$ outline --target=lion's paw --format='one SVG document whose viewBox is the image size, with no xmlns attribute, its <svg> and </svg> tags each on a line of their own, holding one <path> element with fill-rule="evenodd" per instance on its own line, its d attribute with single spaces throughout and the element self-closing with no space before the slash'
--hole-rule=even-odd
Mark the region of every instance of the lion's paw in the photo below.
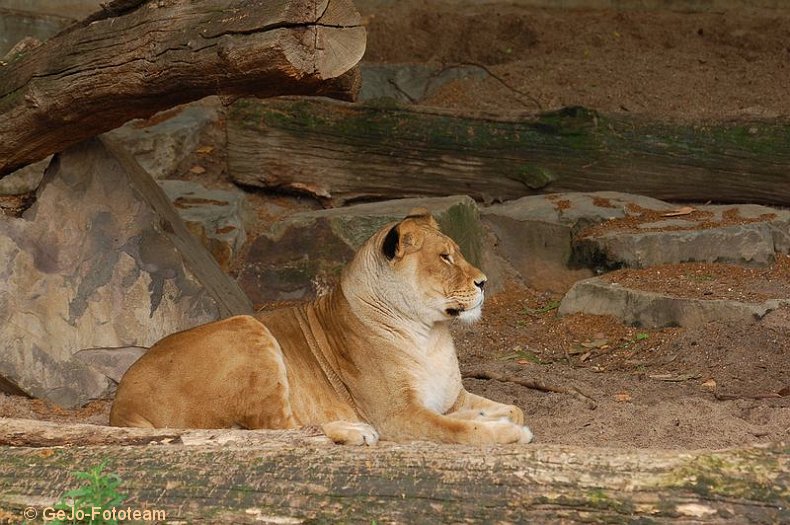
<svg viewBox="0 0 790 525">
<path fill-rule="evenodd" d="M 327 436 L 335 443 L 347 445 L 375 445 L 379 439 L 379 434 L 371 425 L 361 422 L 335 421 L 322 425 L 322 429 Z"/>
<path fill-rule="evenodd" d="M 490 420 L 506 420 L 521 426 L 524 422 L 524 418 L 523 411 L 519 408 L 513 405 L 503 405 L 505 404 L 480 410 L 480 417 Z"/>
<path fill-rule="evenodd" d="M 530 429 L 526 426 L 516 424 L 504 419 L 498 422 L 489 424 L 493 433 L 494 441 L 501 444 L 518 443 L 530 443 L 534 437 Z"/>
<path fill-rule="evenodd" d="M 534 436 L 530 428 L 526 426 L 521 426 L 521 436 L 518 442 L 524 444 L 530 443 L 534 440 Z"/>
</svg>

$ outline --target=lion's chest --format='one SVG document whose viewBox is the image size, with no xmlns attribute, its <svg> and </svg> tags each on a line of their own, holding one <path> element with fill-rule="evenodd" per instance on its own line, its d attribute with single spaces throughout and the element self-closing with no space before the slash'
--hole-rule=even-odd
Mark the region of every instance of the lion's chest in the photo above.
<svg viewBox="0 0 790 525">
<path fill-rule="evenodd" d="M 444 414 L 453 406 L 459 394 L 461 387 L 461 379 L 454 347 L 450 344 L 441 344 L 430 346 L 427 351 L 417 356 L 418 365 L 413 372 L 413 378 L 415 382 L 414 389 L 419 395 L 424 406 L 437 413 Z"/>
</svg>

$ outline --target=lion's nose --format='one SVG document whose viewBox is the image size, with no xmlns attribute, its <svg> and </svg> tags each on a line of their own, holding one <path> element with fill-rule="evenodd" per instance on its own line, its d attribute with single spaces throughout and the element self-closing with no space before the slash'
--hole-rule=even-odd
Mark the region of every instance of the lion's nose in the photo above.
<svg viewBox="0 0 790 525">
<path fill-rule="evenodd" d="M 476 286 L 482 291 L 487 281 L 485 278 L 481 278 L 483 279 L 476 280 L 474 281 L 475 285 Z"/>
</svg>

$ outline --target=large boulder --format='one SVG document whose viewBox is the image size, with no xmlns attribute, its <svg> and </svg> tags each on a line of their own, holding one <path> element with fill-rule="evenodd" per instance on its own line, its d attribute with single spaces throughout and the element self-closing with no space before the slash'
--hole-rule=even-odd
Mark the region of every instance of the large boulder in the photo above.
<svg viewBox="0 0 790 525">
<path fill-rule="evenodd" d="M 229 315 L 251 311 L 251 305 L 235 283 L 224 274 L 208 252 L 190 234 L 160 187 L 124 150 L 98 139 L 74 146 L 53 160 L 39 189 L 36 203 L 19 218 L 7 217 L 0 221 L 0 336 L 3 358 L 0 362 L 0 388 L 44 398 L 64 406 L 74 406 L 106 394 L 114 382 L 106 374 L 108 362 L 128 363 L 129 358 L 114 360 L 105 355 L 98 366 L 91 366 L 84 350 L 138 347 L 146 347 L 169 333 Z"/>
<path fill-rule="evenodd" d="M 252 241 L 239 277 L 240 285 L 256 304 L 277 300 L 306 298 L 321 292 L 335 282 L 342 268 L 353 256 L 356 250 L 377 230 L 388 223 L 402 219 L 413 208 L 422 207 L 430 209 L 443 231 L 458 243 L 467 259 L 474 264 L 480 264 L 483 238 L 476 203 L 465 195 L 443 198 L 403 199 L 293 214 L 274 224 L 270 230 Z"/>
</svg>

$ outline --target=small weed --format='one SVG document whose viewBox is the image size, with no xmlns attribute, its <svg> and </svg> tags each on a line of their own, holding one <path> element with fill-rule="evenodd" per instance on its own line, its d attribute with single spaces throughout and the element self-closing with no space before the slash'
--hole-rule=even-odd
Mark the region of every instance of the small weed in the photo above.
<svg viewBox="0 0 790 525">
<path fill-rule="evenodd" d="M 709 274 L 686 274 L 687 278 L 693 281 L 700 282 L 705 282 L 716 281 L 716 276 Z"/>
<path fill-rule="evenodd" d="M 85 472 L 75 472 L 73 477 L 87 481 L 87 484 L 75 489 L 70 490 L 64 493 L 54 507 L 56 511 L 64 511 L 66 518 L 66 522 L 59 519 L 50 522 L 57 525 L 89 523 L 95 525 L 117 525 L 117 520 L 104 520 L 100 511 L 97 516 L 96 509 L 107 510 L 121 505 L 127 496 L 117 492 L 121 481 L 117 474 L 102 472 L 106 465 L 106 461 Z"/>
<path fill-rule="evenodd" d="M 629 348 L 631 346 L 636 343 L 648 340 L 651 334 L 645 333 L 637 333 L 634 337 L 629 340 L 627 340 L 620 345 L 620 348 L 625 349 Z"/>
<path fill-rule="evenodd" d="M 541 360 L 537 355 L 530 351 L 522 349 L 519 345 L 513 349 L 513 352 L 502 356 L 497 359 L 505 361 L 510 360 L 527 361 L 536 364 L 544 364 Z"/>
<path fill-rule="evenodd" d="M 556 300 L 553 300 L 542 306 L 537 308 L 525 308 L 524 312 L 528 315 L 538 315 L 546 313 L 552 311 L 560 307 L 560 301 Z"/>
</svg>

